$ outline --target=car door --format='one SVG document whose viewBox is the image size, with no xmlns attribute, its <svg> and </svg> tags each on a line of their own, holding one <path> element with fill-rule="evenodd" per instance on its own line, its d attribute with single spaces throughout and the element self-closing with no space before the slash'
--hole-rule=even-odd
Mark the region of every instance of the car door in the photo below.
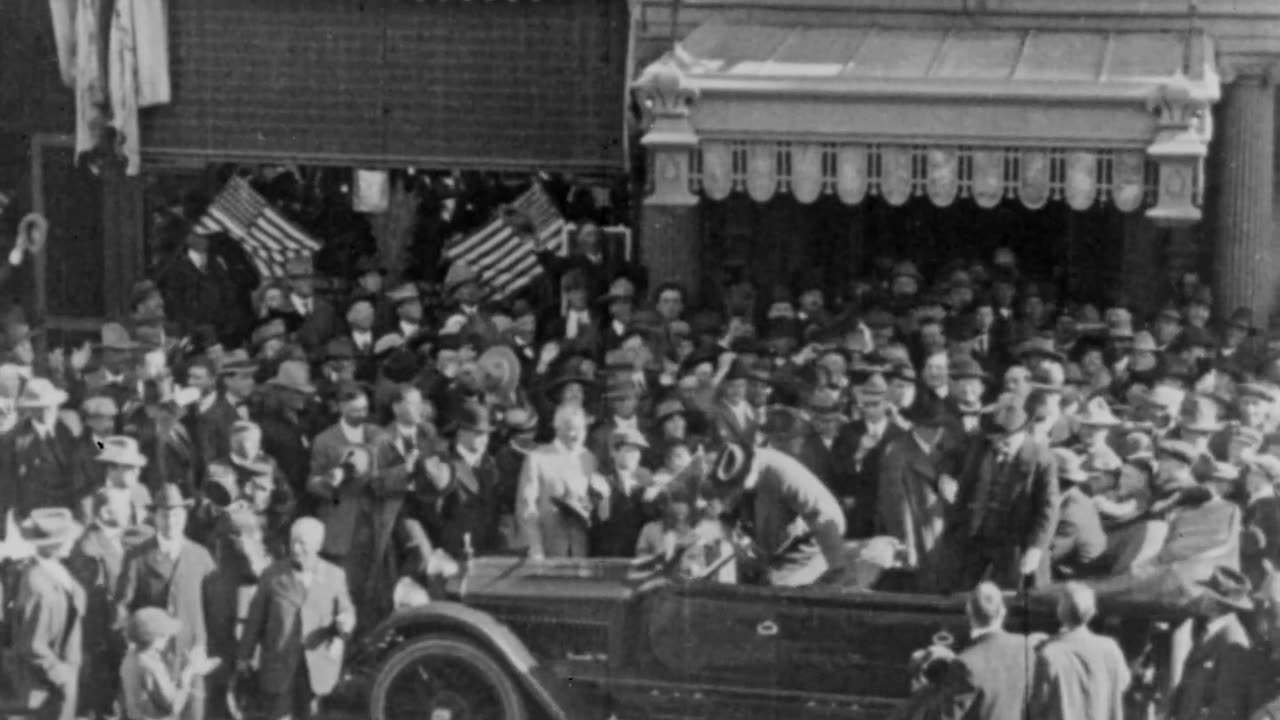
<svg viewBox="0 0 1280 720">
<path fill-rule="evenodd" d="M 827 695 L 832 703 L 870 703 L 876 705 L 884 698 L 906 698 L 910 692 L 908 665 L 911 653 L 930 644 L 937 633 L 947 631 L 960 643 L 966 631 L 962 598 L 956 598 L 809 587 L 790 590 L 778 603 L 776 616 L 772 619 L 778 662 L 776 682 L 779 691 Z"/>
</svg>

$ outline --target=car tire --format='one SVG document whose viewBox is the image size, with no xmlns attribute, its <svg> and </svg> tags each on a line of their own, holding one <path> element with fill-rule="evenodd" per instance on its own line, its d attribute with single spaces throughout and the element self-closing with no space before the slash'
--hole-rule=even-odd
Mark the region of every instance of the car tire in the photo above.
<svg viewBox="0 0 1280 720">
<path fill-rule="evenodd" d="M 391 654 L 379 670 L 370 691 L 369 710 L 371 720 L 429 720 L 435 714 L 437 701 L 444 709 L 452 703 L 465 703 L 476 698 L 477 691 L 482 689 L 484 698 L 494 711 L 483 715 L 504 720 L 530 720 L 528 705 L 522 692 L 509 671 L 488 652 L 472 640 L 458 636 L 433 634 L 411 639 Z M 471 687 L 458 690 L 449 688 L 428 700 L 427 707 L 417 705 L 402 711 L 388 708 L 401 675 L 412 671 L 423 662 L 443 664 L 469 673 L 483 684 L 483 688 Z M 466 713 L 459 712 L 444 716 L 462 718 L 467 717 Z"/>
</svg>

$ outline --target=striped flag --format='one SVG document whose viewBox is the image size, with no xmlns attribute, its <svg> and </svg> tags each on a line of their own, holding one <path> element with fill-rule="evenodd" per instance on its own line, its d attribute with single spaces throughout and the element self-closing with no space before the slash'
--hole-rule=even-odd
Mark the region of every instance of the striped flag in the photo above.
<svg viewBox="0 0 1280 720">
<path fill-rule="evenodd" d="M 290 221 L 252 188 L 246 179 L 234 176 L 211 204 L 196 225 L 196 232 L 207 234 L 225 232 L 237 241 L 250 257 L 262 279 L 284 277 L 285 263 L 288 258 L 300 255 L 311 255 L 320 248 L 320 243 Z"/>
<path fill-rule="evenodd" d="M 490 300 L 503 299 L 524 287 L 542 274 L 543 270 L 536 257 L 534 244 L 516 234 L 503 215 L 474 233 L 451 242 L 444 250 L 444 258 L 450 262 L 463 261 L 477 272 Z M 555 253 L 563 253 L 566 247 L 566 222 L 549 196 L 539 183 L 535 182 L 531 188 L 514 201 L 511 207 L 513 216 L 524 216 L 531 220 L 542 247 Z"/>
</svg>

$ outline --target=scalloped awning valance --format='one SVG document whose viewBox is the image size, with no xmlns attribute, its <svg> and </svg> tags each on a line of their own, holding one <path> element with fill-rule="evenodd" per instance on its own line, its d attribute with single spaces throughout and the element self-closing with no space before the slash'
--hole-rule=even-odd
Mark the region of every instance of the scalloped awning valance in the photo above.
<svg viewBox="0 0 1280 720">
<path fill-rule="evenodd" d="M 695 203 L 699 191 L 714 199 L 738 189 L 761 201 L 787 190 L 806 203 L 825 193 L 855 203 L 868 191 L 896 204 L 913 195 L 927 195 L 940 206 L 966 196 L 987 207 L 1002 197 L 1017 197 L 1032 209 L 1057 198 L 1080 210 L 1102 200 L 1128 211 L 1147 204 L 1149 217 L 1171 226 L 1197 221 L 1203 188 L 1203 162 L 1212 133 L 1210 107 L 1221 95 L 1211 39 L 1202 33 L 1081 32 L 1075 31 L 795 27 L 734 23 L 715 19 L 698 28 L 645 70 L 632 86 L 650 124 L 643 143 L 653 152 L 653 203 Z"/>
</svg>

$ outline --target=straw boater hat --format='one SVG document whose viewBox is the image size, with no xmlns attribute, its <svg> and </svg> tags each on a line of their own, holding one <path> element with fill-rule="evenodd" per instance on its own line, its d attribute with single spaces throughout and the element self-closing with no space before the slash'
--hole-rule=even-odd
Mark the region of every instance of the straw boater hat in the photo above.
<svg viewBox="0 0 1280 720">
<path fill-rule="evenodd" d="M 138 441 L 132 437 L 126 436 L 111 436 L 104 439 L 100 444 L 100 451 L 94 461 L 108 464 L 133 467 L 144 467 L 149 463 L 146 456 L 140 452 Z"/>
<path fill-rule="evenodd" d="M 28 381 L 16 401 L 17 409 L 37 409 L 62 406 L 68 401 L 68 394 L 55 386 L 49 379 L 36 377 Z"/>
</svg>

